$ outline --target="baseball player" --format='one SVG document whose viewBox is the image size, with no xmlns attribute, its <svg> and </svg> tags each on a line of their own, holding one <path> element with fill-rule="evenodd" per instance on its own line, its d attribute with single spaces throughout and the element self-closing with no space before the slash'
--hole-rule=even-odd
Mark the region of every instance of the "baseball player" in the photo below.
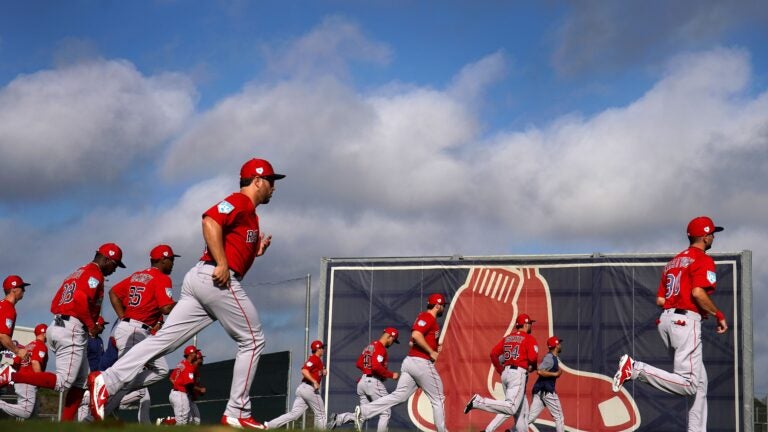
<svg viewBox="0 0 768 432">
<path fill-rule="evenodd" d="M 91 406 L 95 419 L 103 419 L 106 400 L 141 372 L 147 362 L 154 360 L 178 348 L 193 336 L 217 319 L 232 339 L 237 342 L 238 350 L 235 361 L 229 402 L 220 422 L 234 427 L 264 429 L 263 425 L 251 418 L 250 388 L 265 341 L 258 312 L 240 283 L 256 257 L 264 254 L 271 243 L 271 237 L 260 231 L 256 207 L 269 202 L 275 189 L 275 181 L 286 176 L 274 172 L 272 165 L 264 159 L 251 159 L 242 166 L 240 174 L 240 191 L 232 194 L 206 211 L 202 218 L 202 229 L 206 247 L 200 261 L 185 276 L 179 301 L 155 336 L 146 339 L 125 354 L 110 368 L 101 373 L 95 373 L 90 376 Z"/>
<path fill-rule="evenodd" d="M 193 411 L 193 405 L 195 411 L 199 413 L 193 399 L 196 384 L 196 376 L 198 365 L 199 351 L 193 344 L 184 348 L 184 358 L 176 367 L 169 377 L 172 384 L 172 389 L 169 396 L 169 400 L 173 408 L 175 421 L 174 424 L 185 424 L 192 423 Z"/>
<path fill-rule="evenodd" d="M 314 428 L 322 430 L 326 428 L 326 418 L 323 400 L 319 393 L 320 385 L 323 376 L 328 375 L 321 358 L 325 351 L 325 347 L 322 341 L 316 340 L 310 344 L 312 353 L 301 369 L 302 381 L 296 389 L 296 396 L 291 411 L 279 417 L 264 423 L 267 428 L 272 429 L 278 428 L 301 417 L 308 407 L 311 408 L 314 414 Z"/>
<path fill-rule="evenodd" d="M 395 380 L 399 379 L 399 373 L 390 371 L 387 367 L 388 357 L 388 348 L 394 343 L 399 343 L 399 331 L 393 327 L 387 327 L 379 338 L 373 341 L 365 347 L 358 359 L 356 365 L 363 375 L 358 381 L 357 390 L 361 406 L 387 395 L 388 393 L 383 383 L 388 377 Z M 343 413 L 341 414 L 331 414 L 327 428 L 332 429 L 343 424 L 354 422 L 354 413 Z M 391 409 L 386 409 L 379 417 L 377 432 L 386 432 L 389 419 L 391 415 Z"/>
<path fill-rule="evenodd" d="M 525 390 L 528 373 L 535 370 L 538 357 L 538 344 L 531 334 L 533 321 L 527 314 L 520 314 L 516 320 L 515 330 L 503 338 L 492 350 L 490 355 L 493 366 L 501 375 L 502 382 L 505 392 L 505 400 L 501 401 L 491 398 L 484 398 L 475 393 L 468 402 L 464 410 L 465 415 L 473 409 L 478 409 L 497 414 L 485 429 L 486 432 L 493 432 L 510 416 L 516 416 L 516 432 L 526 432 L 528 428 L 528 419 L 529 407 L 525 394 Z"/>
<path fill-rule="evenodd" d="M 674 351 L 674 372 L 669 372 L 632 359 L 627 353 L 620 358 L 619 367 L 613 379 L 613 389 L 616 393 L 626 381 L 637 379 L 667 393 L 695 397 L 688 411 L 688 431 L 706 431 L 707 405 L 706 395 L 708 382 L 702 356 L 701 320 L 711 315 L 716 319 L 716 333 L 723 334 L 729 329 L 724 313 L 720 311 L 710 296 L 715 290 L 717 276 L 714 260 L 705 253 L 713 245 L 715 233 L 724 229 L 715 225 L 711 218 L 701 215 L 691 220 L 686 228 L 690 246 L 674 257 L 664 268 L 657 293 L 657 303 L 663 310 L 658 320 L 658 330 L 666 347 Z"/>
<path fill-rule="evenodd" d="M 18 364 L 18 370 L 28 368 L 34 372 L 40 372 L 46 369 L 48 354 L 48 350 L 46 344 L 46 336 L 47 326 L 44 324 L 38 324 L 34 329 L 35 339 L 25 346 L 25 350 L 29 355 L 14 358 L 14 364 Z M 18 383 L 14 385 L 14 389 L 17 396 L 17 404 L 11 404 L 4 401 L 0 401 L 0 410 L 14 417 L 25 419 L 30 418 L 35 410 L 36 406 L 37 387 L 27 384 Z"/>
<path fill-rule="evenodd" d="M 169 245 L 162 244 L 153 248 L 149 253 L 150 267 L 136 272 L 116 284 L 109 292 L 109 298 L 118 318 L 117 325 L 113 327 L 111 336 L 117 349 L 119 358 L 137 344 L 150 336 L 153 328 L 157 326 L 163 316 L 169 314 L 176 303 L 172 296 L 172 279 L 168 276 L 172 273 L 175 258 L 179 257 Z M 150 424 L 149 409 L 151 402 L 148 392 L 143 389 L 167 376 L 170 369 L 164 357 L 160 357 L 146 364 L 144 369 L 134 380 L 114 394 L 109 405 L 105 409 L 105 416 L 120 406 L 126 407 L 135 402 L 139 403 L 139 423 Z"/>
<path fill-rule="evenodd" d="M 186 417 L 185 419 L 186 423 L 199 425 L 201 421 L 200 412 L 196 402 L 197 398 L 205 394 L 206 388 L 202 386 L 199 379 L 200 371 L 204 357 L 201 351 L 192 344 L 184 349 L 185 357 L 171 374 L 170 379 L 172 383 L 172 389 L 169 399 L 174 410 L 175 416 L 166 417 L 157 419 L 156 425 L 177 425 L 177 416 L 181 415 Z M 188 397 L 188 401 L 183 398 L 179 392 L 184 392 Z M 188 377 L 191 369 L 192 377 Z M 195 352 L 194 358 L 190 355 Z M 179 388 L 183 386 L 183 390 Z M 183 413 L 187 412 L 186 416 Z"/>
<path fill-rule="evenodd" d="M 76 419 L 78 408 L 82 399 L 89 368 L 86 358 L 87 335 L 96 335 L 99 330 L 96 322 L 100 313 L 105 277 L 111 275 L 118 267 L 125 268 L 122 259 L 122 251 L 115 243 L 107 243 L 99 247 L 92 261 L 67 276 L 53 298 L 50 311 L 54 314 L 54 320 L 47 330 L 47 338 L 49 347 L 56 355 L 56 373 L 19 371 L 13 375 L 12 380 L 17 383 L 23 383 L 67 393 L 62 413 L 62 421 L 72 421 Z"/>
<path fill-rule="evenodd" d="M 543 409 L 546 406 L 553 418 L 557 432 L 564 432 L 564 419 L 562 409 L 559 398 L 555 391 L 555 384 L 557 379 L 562 373 L 562 369 L 559 368 L 559 354 L 562 350 L 561 344 L 563 340 L 553 336 L 547 339 L 547 346 L 549 351 L 538 366 L 538 378 L 532 389 L 532 400 L 528 422 L 530 424 L 536 420 Z"/>
<path fill-rule="evenodd" d="M 438 432 L 444 432 L 446 428 L 445 424 L 444 403 L 445 399 L 442 382 L 434 364 L 440 354 L 438 345 L 440 329 L 436 319 L 443 315 L 447 303 L 445 297 L 441 294 L 436 293 L 429 296 L 427 310 L 420 313 L 417 317 L 412 327 L 411 340 L 412 346 L 407 356 L 402 363 L 401 372 L 396 389 L 388 395 L 366 404 L 358 405 L 355 409 L 354 418 L 355 428 L 361 432 L 363 422 L 368 419 L 381 414 L 398 404 L 406 401 L 420 387 L 427 396 L 433 408 L 434 424 Z"/>
<path fill-rule="evenodd" d="M 4 348 L 12 353 L 17 357 L 24 358 L 27 353 L 26 349 L 22 347 L 18 347 L 12 338 L 16 323 L 17 313 L 15 307 L 17 303 L 23 299 L 26 287 L 30 285 L 22 280 L 22 278 L 16 275 L 10 275 L 5 278 L 3 282 L 3 288 L 5 296 L 3 300 L 0 300 L 0 348 Z M 0 388 L 10 384 L 13 371 L 10 365 L 0 366 Z"/>
</svg>

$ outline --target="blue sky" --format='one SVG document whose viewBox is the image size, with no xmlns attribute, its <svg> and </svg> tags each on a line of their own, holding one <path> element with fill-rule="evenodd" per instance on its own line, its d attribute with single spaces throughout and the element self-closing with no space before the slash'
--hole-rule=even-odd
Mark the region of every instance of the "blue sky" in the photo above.
<svg viewBox="0 0 768 432">
<path fill-rule="evenodd" d="M 68 272 L 88 261 L 98 244 L 114 240 L 124 248 L 129 269 L 144 265 L 146 253 L 155 243 L 168 242 L 183 255 L 173 276 L 178 282 L 202 249 L 198 214 L 235 188 L 239 165 L 252 156 L 266 157 L 290 177 L 279 183 L 273 202 L 260 210 L 263 227 L 274 235 L 273 247 L 246 279 L 253 284 L 313 274 L 316 281 L 322 256 L 466 255 L 616 252 L 674 252 L 684 247 L 683 228 L 691 217 L 706 213 L 728 228 L 716 242 L 714 251 L 754 250 L 755 303 L 768 308 L 768 299 L 760 289 L 768 280 L 767 255 L 768 179 L 768 7 L 761 1 L 743 1 L 736 6 L 717 1 L 649 2 L 395 2 L 159 1 L 47 1 L 3 2 L 0 11 L 0 231 L 2 271 L 21 274 L 35 285 L 19 309 L 31 320 L 46 321 L 51 292 Z M 303 313 L 287 313 L 303 309 L 303 285 L 260 293 L 271 349 L 302 351 Z M 768 362 L 768 324 L 755 322 L 755 360 L 758 368 Z M 202 335 L 204 342 L 222 356 L 231 356 L 233 349 L 213 328 Z M 768 378 L 757 376 L 756 393 L 768 394 Z"/>
</svg>

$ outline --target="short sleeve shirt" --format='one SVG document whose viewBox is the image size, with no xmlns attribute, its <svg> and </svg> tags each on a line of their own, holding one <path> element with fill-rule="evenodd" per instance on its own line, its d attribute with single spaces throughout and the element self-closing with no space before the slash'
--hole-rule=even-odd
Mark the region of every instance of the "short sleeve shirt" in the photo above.
<svg viewBox="0 0 768 432">
<path fill-rule="evenodd" d="M 174 303 L 171 278 L 155 267 L 151 267 L 134 273 L 114 286 L 112 290 L 120 299 L 125 309 L 124 318 L 134 319 L 142 322 L 149 326 L 155 325 L 162 317 L 161 307 Z"/>
<path fill-rule="evenodd" d="M 32 365 L 32 361 L 38 361 L 43 372 L 47 367 L 48 355 L 48 349 L 45 343 L 37 340 L 34 340 L 25 346 L 25 348 L 29 354 L 28 360 L 21 360 L 20 364 L 21 366 L 21 370 L 26 371 L 33 372 Z"/>
<path fill-rule="evenodd" d="M 224 244 L 224 249 L 227 259 L 229 268 L 241 277 L 245 275 L 255 259 L 259 244 L 259 221 L 253 202 L 242 193 L 236 192 L 204 212 L 203 217 L 209 217 L 216 221 L 222 228 Z M 206 248 L 200 261 L 213 261 L 213 257 Z"/>
<path fill-rule="evenodd" d="M 17 315 L 15 305 L 5 300 L 0 300 L 0 334 L 4 334 L 11 337 L 14 331 Z"/>
<path fill-rule="evenodd" d="M 435 317 L 430 313 L 425 311 L 420 313 L 417 317 L 412 327 L 412 331 L 417 331 L 423 335 L 428 346 L 435 352 L 438 348 L 438 343 L 440 331 L 440 328 Z M 414 343 L 407 355 L 421 358 L 430 359 L 430 357 L 428 353 L 416 344 Z"/>
<path fill-rule="evenodd" d="M 324 370 L 324 365 L 322 361 L 318 356 L 313 354 L 307 360 L 301 368 L 307 370 L 315 381 L 320 382 L 322 378 L 323 368 Z"/>
<path fill-rule="evenodd" d="M 88 329 L 92 328 L 100 313 L 104 287 L 104 277 L 98 265 L 92 262 L 80 268 L 66 278 L 56 293 L 51 305 L 51 313 L 73 316 L 80 320 Z"/>
<path fill-rule="evenodd" d="M 382 343 L 377 340 L 375 340 L 368 345 L 363 351 L 357 361 L 357 366 L 365 375 L 373 375 L 379 379 L 390 378 L 394 376 L 392 372 L 388 370 L 387 366 L 388 358 L 388 354 L 387 350 Z"/>
<path fill-rule="evenodd" d="M 531 366 L 535 367 L 538 359 L 538 346 L 534 338 L 526 332 L 517 330 L 512 333 L 504 337 L 492 350 L 492 358 L 499 358 L 499 363 L 503 366 L 514 366 L 525 369 Z"/>
<path fill-rule="evenodd" d="M 191 386 L 195 383 L 196 367 L 185 359 L 184 358 L 176 367 L 170 375 L 170 379 L 173 389 L 182 392 L 188 392 Z"/>
<path fill-rule="evenodd" d="M 717 278 L 714 260 L 701 249 L 695 247 L 691 247 L 676 255 L 665 267 L 660 281 L 657 296 L 665 298 L 664 309 L 678 308 L 693 311 L 705 316 L 706 312 L 698 307 L 693 299 L 692 292 L 693 288 L 703 288 L 709 295 L 715 290 Z"/>
</svg>

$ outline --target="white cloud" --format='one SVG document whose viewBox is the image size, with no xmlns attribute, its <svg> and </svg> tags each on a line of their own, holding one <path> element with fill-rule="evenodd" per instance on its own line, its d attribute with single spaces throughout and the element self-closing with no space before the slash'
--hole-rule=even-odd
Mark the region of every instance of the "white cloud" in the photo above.
<svg viewBox="0 0 768 432">
<path fill-rule="evenodd" d="M 95 181 L 108 182 L 132 167 L 130 162 L 138 157 L 147 158 L 184 125 L 192 111 L 196 97 L 195 90 L 187 78 L 178 74 L 166 73 L 145 77 L 127 61 L 92 61 L 17 77 L 0 91 L 0 183 L 15 186 L 1 189 L 0 196 L 7 199 L 36 195 L 47 196 L 72 185 L 80 185 Z"/>
</svg>

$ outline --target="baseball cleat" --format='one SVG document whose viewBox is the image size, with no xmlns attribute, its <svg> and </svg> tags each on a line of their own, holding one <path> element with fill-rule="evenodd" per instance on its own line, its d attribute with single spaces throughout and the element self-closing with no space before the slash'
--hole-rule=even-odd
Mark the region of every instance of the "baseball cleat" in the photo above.
<svg viewBox="0 0 768 432">
<path fill-rule="evenodd" d="M 466 414 L 468 413 L 474 408 L 473 403 L 479 396 L 478 394 L 474 394 L 470 399 L 466 405 L 463 412 Z"/>
<path fill-rule="evenodd" d="M 90 393 L 89 399 L 89 403 L 92 415 L 96 421 L 100 421 L 104 419 L 105 413 L 105 407 L 109 398 L 109 395 L 101 372 L 95 371 L 88 375 L 88 389 Z"/>
<path fill-rule="evenodd" d="M 257 429 L 266 430 L 269 428 L 267 426 L 255 420 L 251 417 L 245 418 L 237 418 L 223 415 L 221 419 L 221 424 L 230 426 L 235 428 L 242 429 Z"/>
<path fill-rule="evenodd" d="M 633 365 L 633 361 L 628 354 L 624 354 L 620 359 L 618 369 L 613 379 L 612 388 L 613 392 L 619 392 L 623 384 L 627 381 L 631 380 L 632 376 Z"/>
<path fill-rule="evenodd" d="M 355 407 L 354 416 L 354 425 L 357 432 L 361 432 L 362 430 L 362 422 L 363 424 L 361 409 L 359 405 Z"/>
<path fill-rule="evenodd" d="M 4 365 L 0 371 L 0 388 L 4 387 L 8 385 L 13 385 L 13 382 L 11 378 L 13 371 L 10 365 Z"/>
</svg>

